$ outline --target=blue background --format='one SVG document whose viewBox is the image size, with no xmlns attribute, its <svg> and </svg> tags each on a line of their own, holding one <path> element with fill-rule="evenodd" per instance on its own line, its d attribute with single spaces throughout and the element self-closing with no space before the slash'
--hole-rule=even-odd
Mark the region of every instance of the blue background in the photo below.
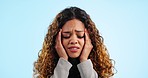
<svg viewBox="0 0 148 78">
<path fill-rule="evenodd" d="M 148 1 L 146 0 L 92 0 L 94 1 L 89 0 L 85 1 L 85 0 L 58 0 L 51 1 L 49 0 L 1 0 L 0 3 L 0 78 L 31 78 L 32 76 L 33 62 L 37 59 L 38 51 L 42 48 L 42 44 L 45 36 L 47 32 L 48 27 L 51 23 L 56 15 L 58 13 L 65 8 L 71 6 L 76 6 L 81 8 L 85 10 L 89 14 L 104 38 L 105 45 L 106 45 L 109 51 L 110 57 L 116 61 L 115 66 L 118 71 L 114 76 L 114 78 L 148 78 L 148 60 L 147 62 L 148 56 Z"/>
</svg>

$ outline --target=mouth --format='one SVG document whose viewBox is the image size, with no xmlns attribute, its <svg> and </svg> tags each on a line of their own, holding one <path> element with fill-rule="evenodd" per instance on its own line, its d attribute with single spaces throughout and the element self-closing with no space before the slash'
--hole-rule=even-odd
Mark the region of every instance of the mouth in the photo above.
<svg viewBox="0 0 148 78">
<path fill-rule="evenodd" d="M 68 47 L 68 50 L 73 53 L 77 52 L 79 49 L 79 47 L 75 46 L 70 46 L 72 47 Z"/>
</svg>

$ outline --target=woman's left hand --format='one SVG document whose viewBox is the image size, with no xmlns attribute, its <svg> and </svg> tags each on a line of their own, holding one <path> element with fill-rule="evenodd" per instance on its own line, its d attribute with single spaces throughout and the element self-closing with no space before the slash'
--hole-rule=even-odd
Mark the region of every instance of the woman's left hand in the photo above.
<svg viewBox="0 0 148 78">
<path fill-rule="evenodd" d="M 85 29 L 85 42 L 84 47 L 80 56 L 80 62 L 82 62 L 87 60 L 90 53 L 93 47 L 92 42 L 91 44 L 91 40 L 88 33 L 87 29 Z"/>
</svg>

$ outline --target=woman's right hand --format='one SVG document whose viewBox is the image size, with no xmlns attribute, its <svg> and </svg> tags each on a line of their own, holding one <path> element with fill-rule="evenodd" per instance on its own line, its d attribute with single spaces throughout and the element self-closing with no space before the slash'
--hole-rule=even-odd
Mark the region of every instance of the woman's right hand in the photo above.
<svg viewBox="0 0 148 78">
<path fill-rule="evenodd" d="M 56 43 L 55 48 L 59 56 L 60 57 L 65 58 L 63 59 L 68 60 L 68 57 L 66 52 L 62 44 L 61 39 L 61 33 L 62 29 L 61 28 L 56 38 Z"/>
</svg>

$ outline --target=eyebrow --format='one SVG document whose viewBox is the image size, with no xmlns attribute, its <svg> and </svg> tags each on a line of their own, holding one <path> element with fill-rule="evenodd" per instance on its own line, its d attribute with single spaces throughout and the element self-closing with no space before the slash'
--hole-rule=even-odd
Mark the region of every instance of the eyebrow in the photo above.
<svg viewBox="0 0 148 78">
<path fill-rule="evenodd" d="M 77 32 L 85 32 L 82 30 L 74 30 Z M 65 31 L 62 33 L 71 33 L 71 31 Z"/>
<path fill-rule="evenodd" d="M 82 30 L 74 30 L 77 32 L 85 32 Z"/>
</svg>

